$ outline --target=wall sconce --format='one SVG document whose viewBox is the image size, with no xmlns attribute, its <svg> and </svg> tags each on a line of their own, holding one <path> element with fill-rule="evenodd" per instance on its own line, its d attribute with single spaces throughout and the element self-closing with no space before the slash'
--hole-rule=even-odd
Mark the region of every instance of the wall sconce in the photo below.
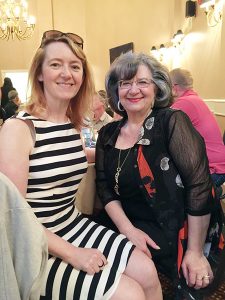
<svg viewBox="0 0 225 300">
<path fill-rule="evenodd" d="M 180 44 L 184 37 L 184 32 L 183 34 L 182 30 L 178 30 L 175 36 L 175 39 L 176 43 Z"/>
<path fill-rule="evenodd" d="M 161 43 L 160 48 L 159 50 L 161 54 L 165 53 L 165 50 L 166 48 L 164 44 L 162 44 Z"/>
<path fill-rule="evenodd" d="M 155 46 L 152 46 L 151 50 L 150 51 L 151 55 L 155 57 L 157 60 L 162 61 L 163 61 L 163 58 L 166 52 L 166 48 L 164 44 L 161 44 L 158 50 Z"/>
<path fill-rule="evenodd" d="M 150 51 L 151 55 L 157 59 L 158 60 L 159 60 L 160 54 L 156 47 L 154 46 L 153 45 Z"/>
<path fill-rule="evenodd" d="M 184 32 L 183 34 L 182 30 L 178 30 L 176 34 L 174 34 L 172 39 L 171 40 L 172 43 L 174 47 L 180 46 L 181 43 L 184 37 Z"/>
<path fill-rule="evenodd" d="M 167 65 L 169 68 L 169 65 L 171 57 L 171 48 L 168 46 L 164 44 L 160 44 L 160 46 L 158 47 L 152 46 L 151 51 L 150 49 L 150 54 L 159 61 L 163 64 Z"/>
<path fill-rule="evenodd" d="M 159 61 L 163 61 L 166 51 L 166 48 L 164 44 L 161 44 L 159 50 Z"/>
<path fill-rule="evenodd" d="M 222 12 L 223 8 L 224 0 L 219 0 L 216 4 L 216 0 L 199 0 L 200 8 L 201 8 L 205 9 L 205 13 L 207 18 L 207 22 L 208 26 L 213 27 L 220 23 L 222 19 Z"/>
<path fill-rule="evenodd" d="M 182 30 L 178 30 L 176 34 L 176 39 L 180 41 L 184 38 L 184 32 L 183 34 Z"/>
<path fill-rule="evenodd" d="M 174 34 L 171 40 L 172 44 L 174 45 L 176 41 L 176 34 Z"/>
<path fill-rule="evenodd" d="M 155 46 L 152 46 L 151 50 L 150 50 L 152 55 L 154 55 L 157 51 L 157 50 Z"/>
</svg>

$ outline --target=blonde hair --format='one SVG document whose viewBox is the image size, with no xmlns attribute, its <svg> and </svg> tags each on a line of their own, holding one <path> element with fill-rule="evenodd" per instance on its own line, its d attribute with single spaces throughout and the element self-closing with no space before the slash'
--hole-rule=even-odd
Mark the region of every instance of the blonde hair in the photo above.
<svg viewBox="0 0 225 300">
<path fill-rule="evenodd" d="M 46 110 L 46 100 L 44 95 L 43 82 L 39 81 L 39 77 L 41 73 L 42 69 L 43 62 L 45 58 L 46 52 L 46 46 L 51 43 L 58 42 L 62 42 L 66 44 L 77 57 L 81 60 L 83 68 L 83 81 L 81 86 L 78 92 L 71 100 L 66 113 L 68 117 L 71 121 L 75 128 L 80 129 L 84 125 L 83 121 L 85 117 L 90 111 L 91 100 L 93 96 L 94 92 L 94 85 L 91 73 L 90 68 L 85 55 L 82 49 L 66 36 L 63 36 L 52 39 L 47 39 L 37 51 L 32 61 L 29 73 L 29 83 L 31 94 L 29 101 L 24 105 L 22 109 L 25 109 L 28 113 L 32 115 L 39 116 L 43 114 Z"/>
<path fill-rule="evenodd" d="M 170 76 L 173 84 L 177 84 L 178 85 L 183 89 L 192 89 L 193 87 L 193 79 L 191 74 L 188 70 L 179 68 L 177 68 L 170 71 Z"/>
</svg>

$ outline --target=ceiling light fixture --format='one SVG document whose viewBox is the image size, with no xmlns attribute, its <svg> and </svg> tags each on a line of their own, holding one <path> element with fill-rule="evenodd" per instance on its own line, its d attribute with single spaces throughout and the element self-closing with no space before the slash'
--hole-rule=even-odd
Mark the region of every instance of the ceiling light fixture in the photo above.
<svg viewBox="0 0 225 300">
<path fill-rule="evenodd" d="M 20 40 L 25 40 L 30 38 L 33 34 L 35 26 L 35 18 L 28 15 L 28 4 L 26 0 L 16 1 L 18 0 L 0 0 L 0 38 L 8 41 L 10 38 L 15 39 L 15 37 Z"/>
</svg>

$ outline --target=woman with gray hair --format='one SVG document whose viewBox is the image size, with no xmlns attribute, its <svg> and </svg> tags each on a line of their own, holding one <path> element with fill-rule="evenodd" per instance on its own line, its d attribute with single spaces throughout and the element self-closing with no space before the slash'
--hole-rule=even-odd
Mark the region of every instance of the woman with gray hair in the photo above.
<svg viewBox="0 0 225 300">
<path fill-rule="evenodd" d="M 96 147 L 96 176 L 97 190 L 106 212 L 100 214 L 98 220 L 122 233 L 149 257 L 153 259 L 158 269 L 169 275 L 176 281 L 182 272 L 188 285 L 196 289 L 205 288 L 213 281 L 213 273 L 209 263 L 203 252 L 204 244 L 207 239 L 211 245 L 211 249 L 217 248 L 220 239 L 214 237 L 208 240 L 207 232 L 215 206 L 214 192 L 211 179 L 203 140 L 193 127 L 189 119 L 183 112 L 170 109 L 169 106 L 173 99 L 172 92 L 172 86 L 168 70 L 154 58 L 145 54 L 127 53 L 119 57 L 112 65 L 106 77 L 106 88 L 111 106 L 114 111 L 122 116 L 122 120 L 108 124 L 100 130 Z M 215 246 L 211 244 L 214 238 Z"/>
</svg>

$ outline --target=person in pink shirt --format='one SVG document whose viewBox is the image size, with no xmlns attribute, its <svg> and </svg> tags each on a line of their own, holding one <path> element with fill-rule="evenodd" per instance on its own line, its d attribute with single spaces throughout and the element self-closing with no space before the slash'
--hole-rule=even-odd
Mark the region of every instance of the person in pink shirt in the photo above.
<svg viewBox="0 0 225 300">
<path fill-rule="evenodd" d="M 179 68 L 171 70 L 170 75 L 173 85 L 173 89 L 175 96 L 175 102 L 171 105 L 172 108 L 181 110 L 187 114 L 196 130 L 199 132 L 204 139 L 206 147 L 207 154 L 209 162 L 210 172 L 213 180 L 216 186 L 220 187 L 225 181 L 225 146 L 223 142 L 222 135 L 221 131 L 217 122 L 213 114 L 205 103 L 193 89 L 193 79 L 190 72 L 187 70 Z"/>
</svg>

